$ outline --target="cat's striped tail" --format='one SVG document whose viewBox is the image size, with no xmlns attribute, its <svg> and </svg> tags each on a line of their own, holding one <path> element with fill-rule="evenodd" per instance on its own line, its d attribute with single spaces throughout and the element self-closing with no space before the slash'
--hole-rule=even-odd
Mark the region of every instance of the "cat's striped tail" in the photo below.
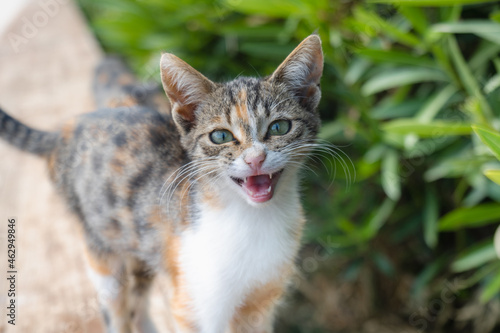
<svg viewBox="0 0 500 333">
<path fill-rule="evenodd" d="M 54 132 L 47 132 L 38 130 L 31 128 L 10 116 L 0 107 L 0 138 L 6 141 L 12 145 L 24 151 L 43 156 L 51 152 L 55 148 L 58 136 L 58 134 Z"/>
</svg>

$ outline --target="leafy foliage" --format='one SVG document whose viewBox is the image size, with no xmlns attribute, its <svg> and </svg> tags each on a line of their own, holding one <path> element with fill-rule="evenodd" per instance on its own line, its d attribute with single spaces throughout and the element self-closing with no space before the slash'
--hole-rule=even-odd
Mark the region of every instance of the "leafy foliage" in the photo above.
<svg viewBox="0 0 500 333">
<path fill-rule="evenodd" d="M 325 56 L 325 71 L 322 83 L 323 98 L 320 109 L 324 123 L 320 137 L 342 147 L 330 155 L 318 151 L 316 174 L 306 175 L 306 206 L 311 222 L 307 230 L 308 244 L 326 244 L 330 260 L 320 262 L 327 267 L 334 260 L 342 261 L 345 280 L 361 279 L 366 266 L 387 281 L 410 275 L 412 300 L 403 305 L 422 304 L 443 292 L 443 282 L 458 278 L 462 282 L 451 308 L 465 310 L 471 304 L 486 308 L 500 299 L 500 265 L 493 246 L 493 235 L 500 218 L 500 185 L 500 147 L 500 6 L 495 2 L 468 0 L 455 1 L 403 0 L 342 1 L 272 0 L 167 1 L 103 0 L 79 0 L 96 33 L 107 51 L 123 54 L 143 77 L 158 79 L 157 63 L 161 51 L 174 52 L 213 79 L 226 80 L 238 75 L 268 75 L 302 38 L 317 30 L 323 41 Z M 458 323 L 452 311 L 441 311 L 435 324 L 447 329 Z M 490 332 L 500 316 L 493 312 L 493 325 L 474 321 L 472 331 Z M 430 330 L 430 326 L 420 327 L 409 319 L 409 325 Z M 390 301 L 380 300 L 376 303 L 389 307 Z"/>
</svg>

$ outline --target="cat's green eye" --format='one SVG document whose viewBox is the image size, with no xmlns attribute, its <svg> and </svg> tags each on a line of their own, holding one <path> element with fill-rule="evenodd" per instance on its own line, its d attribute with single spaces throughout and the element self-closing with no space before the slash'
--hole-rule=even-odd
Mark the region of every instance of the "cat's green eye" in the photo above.
<svg viewBox="0 0 500 333">
<path fill-rule="evenodd" d="M 216 130 L 210 133 L 210 138 L 213 143 L 217 144 L 221 144 L 229 142 L 234 141 L 234 139 L 233 135 L 230 131 L 226 130 Z"/>
<path fill-rule="evenodd" d="M 290 121 L 286 120 L 278 120 L 276 121 L 275 121 L 269 126 L 268 133 L 269 136 L 279 136 L 287 134 L 289 131 L 291 126 Z"/>
</svg>

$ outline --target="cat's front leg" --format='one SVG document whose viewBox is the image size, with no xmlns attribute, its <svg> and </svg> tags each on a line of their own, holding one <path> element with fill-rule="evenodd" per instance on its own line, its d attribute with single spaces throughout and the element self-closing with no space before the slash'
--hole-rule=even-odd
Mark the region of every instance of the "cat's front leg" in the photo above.
<svg viewBox="0 0 500 333">
<path fill-rule="evenodd" d="M 275 309 L 284 291 L 284 280 L 275 281 L 256 288 L 247 296 L 243 305 L 238 308 L 232 321 L 229 333 L 238 333 L 242 332 L 249 333 L 269 333 L 273 332 L 273 326 L 275 314 Z"/>
<path fill-rule="evenodd" d="M 132 333 L 132 323 L 128 305 L 128 281 L 124 264 L 114 256 L 106 254 L 98 254 L 88 249 L 86 258 L 87 260 L 88 274 L 95 287 L 100 305 L 107 333 Z"/>
</svg>

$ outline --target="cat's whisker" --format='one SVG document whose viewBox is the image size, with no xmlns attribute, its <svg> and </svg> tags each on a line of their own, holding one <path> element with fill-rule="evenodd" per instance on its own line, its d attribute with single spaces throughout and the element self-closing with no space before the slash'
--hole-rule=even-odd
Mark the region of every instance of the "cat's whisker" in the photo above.
<svg viewBox="0 0 500 333">
<path fill-rule="evenodd" d="M 160 196 L 161 193 L 164 187 L 173 176 L 175 176 L 174 179 L 180 175 L 184 170 L 196 167 L 197 163 L 204 161 L 213 160 L 217 158 L 215 157 L 210 157 L 200 160 L 194 160 L 180 167 L 171 173 L 169 177 L 165 181 L 162 186 L 158 194 Z"/>
<path fill-rule="evenodd" d="M 195 184 L 199 182 L 202 178 L 209 176 L 214 173 L 217 173 L 219 170 L 216 169 L 206 173 L 202 173 L 201 175 L 197 177 L 192 181 L 190 183 L 186 189 L 182 192 L 181 196 L 182 198 L 187 191 L 189 193 L 190 188 Z"/>
<path fill-rule="evenodd" d="M 176 171 L 177 174 L 167 187 L 163 193 L 160 199 L 160 206 L 162 206 L 163 199 L 166 193 L 169 193 L 167 197 L 167 206 L 166 211 L 169 212 L 170 210 L 170 203 L 173 196 L 177 188 L 184 180 L 189 179 L 206 168 L 211 165 L 215 157 L 207 158 L 200 160 L 193 161 L 178 169 Z"/>
<path fill-rule="evenodd" d="M 203 173 L 198 177 L 189 183 L 188 188 L 184 189 L 180 197 L 183 198 L 185 194 L 189 194 L 192 187 L 199 182 L 202 178 L 212 175 L 214 173 L 218 174 L 216 173 L 220 170 L 215 169 L 207 173 Z M 220 179 L 220 178 L 225 175 L 222 173 L 218 173 L 220 174 L 216 175 L 215 179 L 212 179 L 211 182 L 214 183 Z M 179 203 L 179 207 L 181 210 L 182 201 L 181 199 Z"/>
<path fill-rule="evenodd" d="M 171 183 L 171 185 L 175 184 L 175 188 L 174 186 L 169 192 L 167 203 L 167 212 L 169 212 L 170 206 L 171 201 L 174 194 L 179 185 L 185 181 L 190 179 L 195 176 L 199 173 L 211 168 L 211 163 L 208 161 L 198 161 L 201 163 L 196 164 L 196 167 L 191 168 L 191 170 L 187 172 L 186 171 L 184 175 L 179 181 L 175 180 L 175 181 Z"/>
<path fill-rule="evenodd" d="M 178 169 L 168 178 L 166 182 L 174 175 L 175 175 L 174 179 L 172 180 L 165 190 L 161 196 L 160 201 L 160 206 L 162 202 L 165 194 L 169 191 L 172 186 L 177 183 L 177 180 L 183 176 L 183 175 L 192 171 L 199 167 L 200 163 L 200 161 L 192 161 L 190 166 L 184 167 Z"/>
<path fill-rule="evenodd" d="M 355 168 L 354 164 L 347 154 L 344 153 L 341 149 L 326 141 L 323 140 L 319 143 L 313 143 L 309 141 L 305 142 L 298 142 L 287 147 L 282 151 L 298 156 L 305 156 L 307 152 L 299 153 L 296 152 L 300 150 L 312 150 L 310 157 L 314 160 L 319 160 L 330 174 L 329 170 L 334 169 L 332 183 L 335 178 L 336 172 L 336 164 L 333 163 L 331 158 L 338 160 L 344 171 L 346 178 L 347 191 L 355 180 Z M 327 159 L 329 160 L 331 165 L 331 169 L 328 169 L 322 160 L 314 155 L 319 155 L 325 157 L 332 157 Z M 350 167 L 346 161 L 345 157 L 350 161 Z M 351 167 L 353 170 L 354 174 L 351 174 Z"/>
</svg>

